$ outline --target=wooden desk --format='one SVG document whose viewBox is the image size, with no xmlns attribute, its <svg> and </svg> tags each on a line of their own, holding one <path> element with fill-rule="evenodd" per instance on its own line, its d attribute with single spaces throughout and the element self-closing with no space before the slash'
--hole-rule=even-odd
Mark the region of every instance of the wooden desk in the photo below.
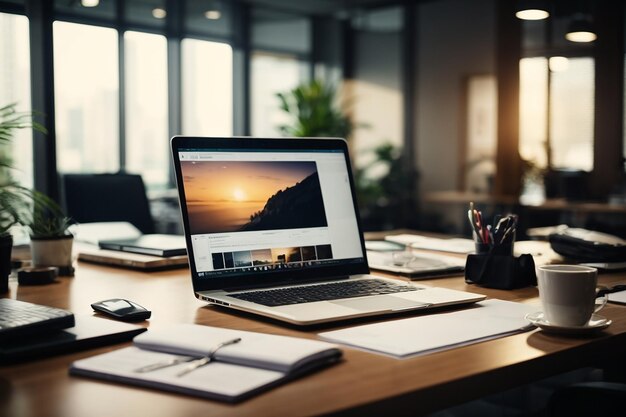
<svg viewBox="0 0 626 417">
<path fill-rule="evenodd" d="M 122 345 L 112 346 L 33 362 L 0 368 L 0 417 L 45 416 L 82 417 L 138 415 L 154 417 L 165 416 L 303 416 L 324 414 L 366 416 L 380 415 L 417 416 L 565 371 L 591 365 L 596 367 L 623 357 L 626 344 L 626 306 L 609 305 L 601 313 L 615 321 L 603 334 L 595 338 L 569 338 L 552 336 L 536 331 L 410 359 L 400 360 L 346 348 L 344 361 L 337 365 L 276 388 L 237 405 L 232 405 L 162 392 L 70 376 L 66 370 L 72 361 L 117 348 Z M 254 318 L 244 314 L 236 315 L 194 299 L 187 270 L 148 274 L 78 263 L 75 278 L 62 278 L 58 284 L 39 287 L 19 287 L 12 281 L 9 297 L 69 309 L 78 314 L 92 314 L 90 302 L 120 296 L 135 301 L 153 310 L 150 328 L 172 323 L 195 323 L 246 330 L 313 338 L 320 329 L 305 331 Z M 513 292 L 482 289 L 466 285 L 461 277 L 426 281 L 431 284 L 484 293 L 491 297 L 526 302 L 537 302 L 537 289 L 529 288 Z M 626 273 L 601 276 L 602 283 L 626 282 Z"/>
</svg>

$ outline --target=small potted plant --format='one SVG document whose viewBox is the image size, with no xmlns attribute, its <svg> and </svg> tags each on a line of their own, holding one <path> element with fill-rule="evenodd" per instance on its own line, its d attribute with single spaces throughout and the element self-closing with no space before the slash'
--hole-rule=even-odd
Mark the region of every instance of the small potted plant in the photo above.
<svg viewBox="0 0 626 417">
<path fill-rule="evenodd" d="M 12 176 L 13 169 L 9 147 L 18 129 L 33 129 L 45 133 L 45 128 L 33 120 L 32 112 L 21 112 L 16 110 L 16 102 L 0 108 L 0 293 L 8 292 L 8 276 L 11 270 L 11 255 L 13 240 L 10 231 L 15 225 L 24 224 L 31 214 L 33 200 L 38 198 L 38 193 L 20 185 Z"/>
<path fill-rule="evenodd" d="M 32 262 L 34 266 L 52 266 L 59 267 L 59 275 L 72 275 L 72 248 L 74 236 L 69 232 L 69 227 L 72 223 L 70 218 L 66 217 L 58 205 L 50 199 L 44 196 L 43 198 L 36 199 L 31 220 L 28 224 L 30 230 Z"/>
</svg>

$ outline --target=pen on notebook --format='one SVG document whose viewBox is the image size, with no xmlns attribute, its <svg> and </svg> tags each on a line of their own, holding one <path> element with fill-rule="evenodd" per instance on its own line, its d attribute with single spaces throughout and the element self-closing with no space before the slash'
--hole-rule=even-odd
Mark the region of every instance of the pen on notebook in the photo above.
<svg viewBox="0 0 626 417">
<path fill-rule="evenodd" d="M 208 354 L 201 358 L 195 360 L 189 363 L 183 370 L 179 372 L 176 376 L 179 377 L 183 376 L 213 361 L 218 350 L 226 346 L 238 343 L 241 341 L 241 338 L 235 338 L 218 344 L 210 350 Z"/>
<path fill-rule="evenodd" d="M 185 357 L 181 357 L 169 359 L 163 361 L 150 364 L 140 367 L 134 370 L 134 372 L 139 373 L 145 373 L 154 371 L 168 367 L 177 365 L 178 364 L 191 361 L 197 359 L 197 358 L 186 356 Z"/>
</svg>

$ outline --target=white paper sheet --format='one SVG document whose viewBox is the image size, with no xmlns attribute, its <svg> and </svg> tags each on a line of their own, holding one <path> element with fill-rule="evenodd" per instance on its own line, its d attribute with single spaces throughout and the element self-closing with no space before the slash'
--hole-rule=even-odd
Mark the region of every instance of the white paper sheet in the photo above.
<svg viewBox="0 0 626 417">
<path fill-rule="evenodd" d="M 539 306 L 493 299 L 478 303 L 473 307 L 448 313 L 434 314 L 355 327 L 318 334 L 323 339 L 389 355 L 400 358 L 412 355 L 429 353 L 478 342 L 528 330 L 533 328 L 525 318 L 526 314 L 538 311 Z"/>
<path fill-rule="evenodd" d="M 475 244 L 471 239 L 455 238 L 442 239 L 413 234 L 400 234 L 398 235 L 393 235 L 385 236 L 385 240 L 410 246 L 417 249 L 421 249 L 465 254 L 472 253 L 475 249 Z"/>
<path fill-rule="evenodd" d="M 617 303 L 626 304 L 626 289 L 625 291 L 621 291 L 613 293 L 610 293 L 608 296 L 609 301 Z"/>
</svg>

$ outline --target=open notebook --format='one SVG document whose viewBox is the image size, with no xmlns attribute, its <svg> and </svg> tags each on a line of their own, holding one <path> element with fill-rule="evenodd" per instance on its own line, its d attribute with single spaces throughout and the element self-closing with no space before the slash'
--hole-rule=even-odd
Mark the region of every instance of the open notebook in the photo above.
<svg viewBox="0 0 626 417">
<path fill-rule="evenodd" d="M 224 401 L 237 402 L 283 382 L 339 360 L 343 353 L 334 345 L 320 341 L 195 325 L 183 324 L 160 330 L 150 330 L 134 339 L 134 346 L 129 347 L 74 362 L 70 368 L 70 374 L 86 376 Z M 215 354 L 215 360 L 182 376 L 177 375 L 189 365 L 189 360 L 204 357 L 218 344 L 234 338 L 241 338 L 241 342 L 220 348 Z M 143 367 L 172 360 L 182 360 L 181 363 L 148 372 L 137 372 Z"/>
</svg>

